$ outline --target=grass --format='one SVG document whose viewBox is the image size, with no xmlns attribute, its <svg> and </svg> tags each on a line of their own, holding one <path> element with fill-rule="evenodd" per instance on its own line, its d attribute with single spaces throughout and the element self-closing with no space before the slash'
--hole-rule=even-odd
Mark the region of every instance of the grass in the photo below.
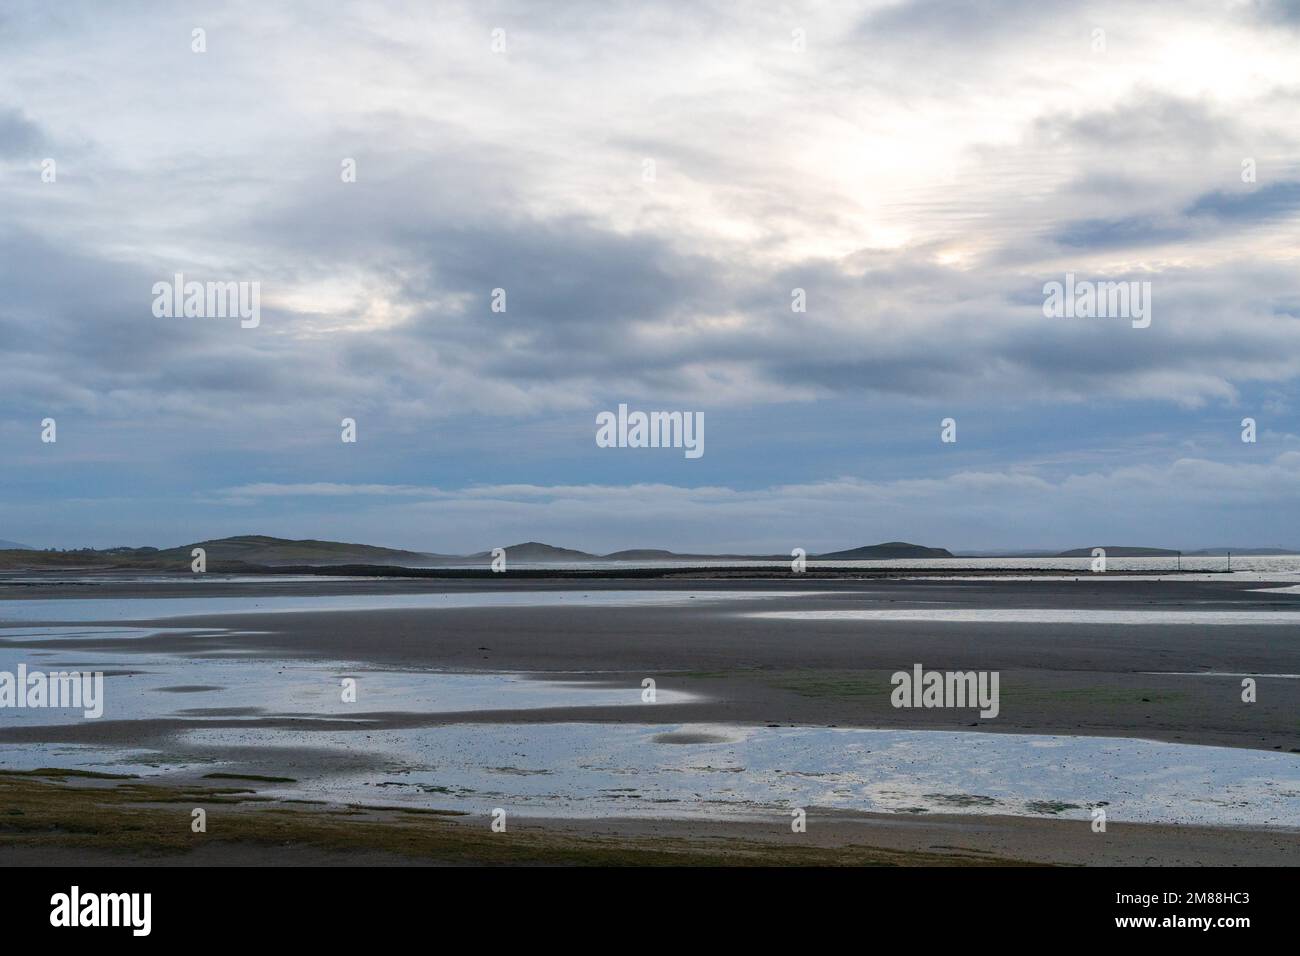
<svg viewBox="0 0 1300 956">
<path fill-rule="evenodd" d="M 60 779 L 80 778 L 85 779 L 108 780 L 127 780 L 138 779 L 136 775 L 130 774 L 115 774 L 75 769 L 53 768 L 39 768 L 25 771 L 0 771 L 0 774 L 17 777 L 34 777 Z"/>
<path fill-rule="evenodd" d="M 649 865 L 829 865 L 867 866 L 1013 864 L 977 855 L 899 851 L 859 845 L 830 848 L 771 843 L 757 840 L 696 840 L 680 837 L 591 836 L 521 827 L 506 835 L 492 833 L 487 826 L 455 821 L 439 813 L 412 813 L 408 809 L 323 806 L 265 800 L 241 791 L 195 786 L 165 786 L 116 778 L 109 786 L 72 783 L 77 774 L 52 771 L 0 774 L 0 860 L 8 847 L 64 848 L 114 856 L 126 862 L 179 860 L 200 846 L 225 847 L 236 860 L 240 847 L 259 848 L 307 847 L 323 851 L 383 853 L 410 861 L 456 864 Z M 207 809 L 207 833 L 191 832 L 191 810 L 197 806 Z"/>
<path fill-rule="evenodd" d="M 810 672 L 791 672 L 765 676 L 766 683 L 778 689 L 788 690 L 806 697 L 878 697 L 887 702 L 893 687 L 890 681 L 890 672 L 863 671 L 859 672 L 814 671 Z"/>
<path fill-rule="evenodd" d="M 1067 810 L 1084 809 L 1081 805 L 1058 801 L 1032 801 L 1025 804 L 1027 810 L 1033 813 L 1042 814 L 1058 814 Z"/>
</svg>

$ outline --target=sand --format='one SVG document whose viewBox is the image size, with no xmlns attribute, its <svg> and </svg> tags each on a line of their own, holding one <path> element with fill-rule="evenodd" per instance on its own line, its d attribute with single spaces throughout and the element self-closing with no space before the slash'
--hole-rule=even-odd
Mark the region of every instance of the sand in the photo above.
<svg viewBox="0 0 1300 956">
<path fill-rule="evenodd" d="M 210 635 L 156 635 L 135 642 L 140 651 L 199 653 L 237 650 L 273 657 L 362 661 L 378 666 L 535 673 L 637 687 L 643 678 L 709 696 L 708 702 L 675 706 L 671 716 L 654 707 L 570 708 L 552 712 L 500 711 L 418 718 L 421 722 L 557 720 L 719 722 L 1082 734 L 1291 751 L 1299 749 L 1300 680 L 1261 677 L 1257 703 L 1246 705 L 1240 700 L 1240 678 L 1150 672 L 1300 673 L 1300 595 L 1263 593 L 1258 582 L 1106 582 L 1053 580 L 975 583 L 930 580 L 801 582 L 788 577 L 771 582 L 599 582 L 584 589 L 807 589 L 817 595 L 686 607 L 596 607 L 409 610 L 185 617 L 154 624 L 212 628 Z M 1057 625 L 872 621 L 785 622 L 747 617 L 745 612 L 861 606 L 864 598 L 898 608 L 1082 608 L 1156 610 L 1296 610 L 1297 626 Z M 895 709 L 889 704 L 890 675 L 918 663 L 932 670 L 999 670 L 1004 704 L 997 720 L 974 720 L 970 711 Z M 572 583 L 502 580 L 434 584 L 399 581 L 275 584 L 279 593 L 316 594 L 491 590 L 572 590 Z M 196 593 L 183 585 L 97 585 L 94 597 Z M 32 648 L 122 649 L 120 641 L 94 638 L 20 643 Z M 260 593 L 258 585 L 204 585 L 201 593 L 215 596 Z M 112 727 L 84 727 L 85 739 L 111 739 Z M 391 726 L 412 725 L 401 715 L 390 715 Z"/>
<path fill-rule="evenodd" d="M 1242 704 L 1239 678 L 1151 672 L 1300 673 L 1300 641 L 1291 625 L 1204 626 L 1177 624 L 1132 626 L 900 621 L 782 621 L 747 616 L 756 611 L 854 608 L 1083 608 L 1131 610 L 1295 611 L 1300 627 L 1300 593 L 1270 593 L 1256 580 L 1108 581 L 1054 578 L 1034 581 L 880 580 L 674 580 L 666 581 L 509 579 L 399 580 L 137 583 L 106 580 L 90 585 L 0 586 L 0 602 L 7 598 L 286 594 L 390 594 L 557 590 L 754 590 L 756 599 L 680 606 L 422 609 L 188 616 L 151 624 L 209 630 L 182 635 L 159 633 L 133 642 L 140 651 L 194 654 L 237 651 L 272 658 L 361 661 L 375 667 L 522 672 L 635 689 L 643 679 L 708 697 L 694 703 L 423 714 L 375 713 L 372 731 L 453 723 L 600 722 L 745 724 L 934 729 L 1109 736 L 1299 752 L 1300 680 L 1260 677 L 1258 703 Z M 1018 817 L 827 813 L 821 820 L 812 812 L 806 842 L 827 848 L 861 845 L 899 853 L 971 854 L 1021 862 L 1134 865 L 1271 864 L 1300 849 L 1295 831 L 1112 824 L 1109 835 L 1092 834 L 1086 822 Z M 932 669 L 999 670 L 1003 697 L 999 718 L 982 722 L 970 711 L 895 709 L 889 705 L 889 675 L 917 663 Z M 600 834 L 623 840 L 646 835 L 714 847 L 732 840 L 782 841 L 788 821 L 536 821 L 525 824 L 563 842 Z M 0 726 L 0 740 L 147 745 L 191 725 L 173 718 L 136 721 L 83 721 L 55 728 Z M 122 651 L 122 642 L 93 636 L 71 640 L 26 639 L 19 646 L 37 649 Z M 258 862 L 256 845 L 225 844 L 225 850 L 204 849 L 205 862 Z M 286 717 L 205 717 L 207 727 L 293 726 Z M 0 852 L 0 861 L 22 862 L 27 851 L 11 845 Z M 773 590 L 814 592 L 800 597 L 762 599 Z M 346 723 L 324 720 L 312 725 L 326 730 Z M 333 759 L 305 749 L 302 760 Z"/>
</svg>

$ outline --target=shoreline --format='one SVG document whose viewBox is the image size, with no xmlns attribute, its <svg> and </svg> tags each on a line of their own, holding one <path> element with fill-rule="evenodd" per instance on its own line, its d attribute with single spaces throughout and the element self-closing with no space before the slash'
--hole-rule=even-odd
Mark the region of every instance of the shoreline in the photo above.
<svg viewBox="0 0 1300 956">
<path fill-rule="evenodd" d="M 806 833 L 794 834 L 786 817 L 749 821 L 604 818 L 600 820 L 511 817 L 504 833 L 492 833 L 488 815 L 456 815 L 375 805 L 314 806 L 266 799 L 245 787 L 163 786 L 135 779 L 82 777 L 53 771 L 18 774 L 0 771 L 0 798 L 11 811 L 0 831 L 0 865 L 313 865 L 450 865 L 965 866 L 1107 865 L 1112 866 L 1288 866 L 1300 848 L 1300 830 L 1111 823 L 1105 833 L 1093 833 L 1088 822 L 1014 817 L 908 816 L 809 811 Z M 191 831 L 192 808 L 206 809 L 207 833 Z"/>
<path fill-rule="evenodd" d="M 402 579 L 442 581 L 523 579 L 538 581 L 551 580 L 747 580 L 767 582 L 804 579 L 819 580 L 870 580 L 906 578 L 1024 577 L 1101 579 L 1124 576 L 1137 578 L 1235 575 L 1239 572 L 1226 569 L 1134 568 L 1092 573 L 1083 558 L 1079 568 L 1009 567 L 963 567 L 907 566 L 871 567 L 811 564 L 798 573 L 790 570 L 788 561 L 762 564 L 692 564 L 688 561 L 670 567 L 577 567 L 528 564 L 498 573 L 487 567 L 416 567 L 366 564 L 310 565 L 263 565 L 210 561 L 204 574 L 275 578 L 284 577 Z M 176 569 L 174 565 L 126 564 L 115 565 L 57 566 L 42 565 L 22 566 L 9 565 L 0 570 L 0 583 L 20 586 L 27 582 L 6 580 L 23 575 L 65 577 L 72 575 L 109 580 L 130 575 L 151 575 L 185 580 L 197 577 L 192 571 Z M 962 561 L 958 558 L 934 560 Z"/>
</svg>

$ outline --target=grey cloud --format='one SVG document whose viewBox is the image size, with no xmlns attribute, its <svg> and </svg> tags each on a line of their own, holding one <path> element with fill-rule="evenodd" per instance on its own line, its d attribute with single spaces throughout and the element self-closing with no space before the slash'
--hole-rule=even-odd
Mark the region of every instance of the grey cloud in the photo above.
<svg viewBox="0 0 1300 956">
<path fill-rule="evenodd" d="M 40 159 L 35 153 L 45 147 L 47 140 L 45 134 L 37 124 L 26 117 L 20 109 L 0 107 L 0 157 L 19 159 Z"/>
<path fill-rule="evenodd" d="M 922 398 L 943 394 L 1072 396 L 1131 377 L 1181 381 L 1177 394 L 1222 394 L 1232 383 L 1284 375 L 1284 364 L 1248 360 L 1294 345 L 1284 332 L 1231 320 L 1238 313 L 1273 314 L 1298 294 L 1293 276 L 1269 272 L 1262 288 L 1245 288 L 1230 262 L 1207 266 L 1238 305 L 1202 317 L 1204 338 L 1164 338 L 1167 276 L 1153 268 L 1162 310 L 1150 340 L 1114 339 L 1109 332 L 1043 327 L 1032 291 L 1055 272 L 1033 268 L 1043 257 L 1177 243 L 1190 252 L 1217 221 L 1245 225 L 1289 210 L 1300 194 L 1280 183 L 1237 198 L 1123 152 L 1134 144 L 1186 152 L 1244 140 L 1250 122 L 1214 105 L 1139 86 L 1103 109 L 1057 108 L 1030 120 L 1010 146 L 972 154 L 989 165 L 973 198 L 956 187 L 957 228 L 835 258 L 813 252 L 768 258 L 791 219 L 851 229 L 856 211 L 829 185 L 804 186 L 797 169 L 773 169 L 728 137 L 751 121 L 724 104 L 680 105 L 687 119 L 719 116 L 723 141 L 650 120 L 630 131 L 582 130 L 565 155 L 610 148 L 625 161 L 652 149 L 690 168 L 687 178 L 721 206 L 753 194 L 765 228 L 739 239 L 698 234 L 675 219 L 669 199 L 641 211 L 606 181 L 591 184 L 615 196 L 602 204 L 562 193 L 567 170 L 530 137 L 498 135 L 476 112 L 430 116 L 396 97 L 365 109 L 346 109 L 291 137 L 250 124 L 239 164 L 185 149 L 147 171 L 100 169 L 100 218 L 145 207 L 158 213 L 97 224 L 116 246 L 182 248 L 199 263 L 174 261 L 164 253 L 126 264 L 81 248 L 82 221 L 23 207 L 30 234 L 11 239 L 0 325 L 32 357 L 23 370 L 52 394 L 141 406 L 155 395 L 172 414 L 213 414 L 240 395 L 263 415 L 286 415 L 330 397 L 412 411 L 518 413 L 570 406 L 614 390 L 705 395 L 721 403 L 777 400 L 807 393 L 871 390 Z M 256 334 L 201 323 L 160 323 L 149 316 L 147 288 L 177 268 L 253 262 L 268 292 L 355 279 L 363 290 L 357 302 L 271 305 Z M 1008 45 L 1084 9 L 1078 5 L 989 1 L 953 6 L 925 0 L 876 11 L 862 22 L 866 34 L 933 54 L 947 43 Z M 821 35 L 832 79 L 806 87 L 820 98 L 863 79 L 842 66 L 863 39 Z M 483 13 L 549 37 L 583 15 L 501 5 Z M 946 243 L 959 246 L 970 237 L 989 240 L 972 267 L 939 265 Z M 682 29 L 697 40 L 710 24 L 739 22 L 723 4 Z M 460 90 L 472 106 L 475 83 L 436 71 L 428 76 Z M 392 306 L 394 314 L 370 326 L 362 313 L 373 299 Z M 339 160 L 358 158 L 359 182 L 338 182 Z M 488 297 L 496 287 L 507 289 L 509 312 L 492 314 Z M 807 289 L 810 313 L 789 312 L 793 287 Z M 233 78 L 247 96 L 251 81 L 232 60 Z M 794 103 L 835 113 L 834 103 L 795 98 Z M 673 34 L 662 17 L 650 25 L 659 41 Z M 556 64 L 553 83 L 583 83 Z M 489 96 L 493 117 L 519 118 Z M 730 181 L 748 179 L 753 192 L 728 193 Z M 329 24 L 316 24 L 313 38 L 328 42 Z M 1050 174 L 1065 185 L 1037 191 Z M 402 66 L 419 65 L 413 43 Z M 75 209 L 93 221 L 93 200 Z M 629 8 L 605 9 L 602 24 Z"/>
<path fill-rule="evenodd" d="M 860 22 L 859 32 L 866 36 L 933 44 L 975 47 L 997 40 L 1015 42 L 1017 34 L 1028 26 L 1040 25 L 1068 15 L 1070 11 L 1082 9 L 1084 5 L 1074 0 L 955 0 L 906 0 L 872 12 Z"/>
<path fill-rule="evenodd" d="M 1285 218 L 1300 209 L 1300 182 L 1287 181 L 1254 187 L 1245 187 L 1239 191 L 1216 190 L 1201 194 L 1178 214 L 1128 216 L 1114 219 L 1089 219 L 1067 222 L 1058 227 L 1056 241 L 1065 247 L 1097 249 L 1132 247 L 1155 243 L 1177 242 L 1204 233 L 1209 223 L 1240 228 Z"/>
<path fill-rule="evenodd" d="M 1095 249 L 1129 247 L 1155 243 L 1174 242 L 1188 237 L 1193 232 L 1190 228 L 1157 216 L 1133 216 L 1114 219 L 1090 219 L 1068 222 L 1061 225 L 1055 238 L 1058 243 L 1066 247 Z"/>
<path fill-rule="evenodd" d="M 1294 181 L 1277 182 L 1233 192 L 1218 190 L 1201 196 L 1185 210 L 1189 216 L 1205 216 L 1229 222 L 1245 223 L 1266 221 L 1284 217 L 1300 208 L 1300 182 Z"/>
<path fill-rule="evenodd" d="M 1029 132 L 1033 140 L 1041 145 L 1062 144 L 1074 149 L 1085 148 L 1110 149 L 1132 147 L 1150 147 L 1168 153 L 1173 146 L 1193 147 L 1202 154 L 1212 151 L 1223 142 L 1238 144 L 1246 137 L 1241 120 L 1209 101 L 1178 96 L 1152 89 L 1137 89 L 1109 108 L 1078 111 L 1055 112 L 1036 118 Z"/>
<path fill-rule="evenodd" d="M 1279 23 L 1292 26 L 1300 26 L 1300 0 L 1252 0 L 1251 6 L 1261 21 L 1267 23 Z"/>
</svg>

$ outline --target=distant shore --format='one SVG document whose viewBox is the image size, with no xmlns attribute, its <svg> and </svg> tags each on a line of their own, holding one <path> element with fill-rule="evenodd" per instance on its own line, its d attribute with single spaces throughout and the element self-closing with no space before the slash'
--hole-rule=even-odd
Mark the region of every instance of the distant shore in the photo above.
<svg viewBox="0 0 1300 956">
<path fill-rule="evenodd" d="M 271 566 L 218 562 L 210 564 L 206 574 L 222 575 L 402 578 L 439 580 L 476 579 L 503 581 L 507 579 L 614 580 L 772 580 L 811 579 L 868 580 L 913 577 L 1097 577 L 1085 565 L 1078 568 L 1046 568 L 1029 566 L 1010 568 L 970 567 L 962 568 L 925 566 L 868 568 L 844 566 L 828 567 L 810 566 L 798 574 L 780 565 L 754 566 L 750 565 L 720 566 L 684 564 L 680 567 L 602 567 L 584 568 L 536 566 L 510 568 L 508 575 L 485 568 L 463 568 L 445 567 L 419 568 L 383 565 Z M 129 574 L 161 574 L 183 579 L 193 577 L 192 572 L 151 566 L 87 566 L 7 568 L 0 571 L 0 584 L 13 575 L 29 574 L 52 578 L 75 575 L 112 577 Z M 1181 575 L 1231 574 L 1227 569 L 1140 569 L 1111 571 L 1111 575 L 1162 577 Z"/>
</svg>

